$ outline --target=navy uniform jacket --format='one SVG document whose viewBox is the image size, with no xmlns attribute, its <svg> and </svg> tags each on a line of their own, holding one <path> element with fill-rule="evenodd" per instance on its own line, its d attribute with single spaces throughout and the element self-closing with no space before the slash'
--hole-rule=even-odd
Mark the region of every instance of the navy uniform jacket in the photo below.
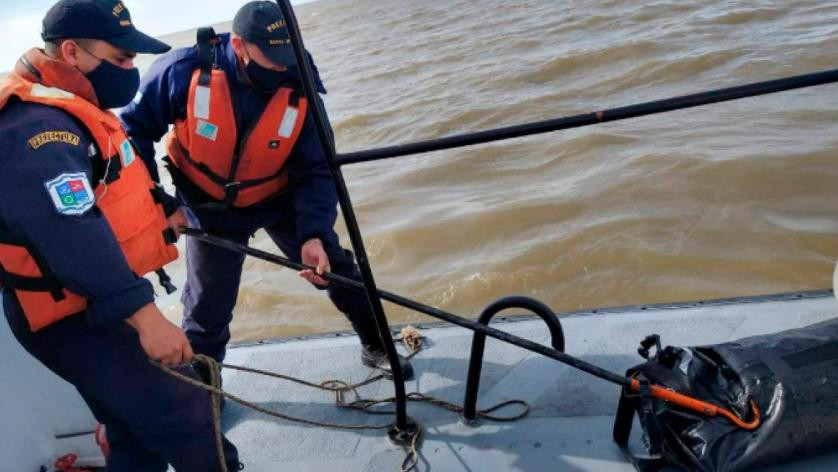
<svg viewBox="0 0 838 472">
<path fill-rule="evenodd" d="M 141 307 L 153 301 L 153 291 L 150 283 L 132 272 L 110 227 L 100 210 L 93 205 L 93 199 L 87 190 L 88 203 L 79 209 L 81 214 L 65 214 L 50 193 L 49 182 L 60 181 L 67 174 L 83 174 L 88 181 L 87 189 L 92 189 L 105 172 L 91 135 L 72 116 L 56 108 L 12 99 L 0 113 L 0 188 L 5 193 L 0 202 L 0 221 L 16 235 L 30 241 L 45 260 L 65 288 L 88 300 L 87 318 L 91 325 L 98 326 L 130 317 Z M 5 307 L 10 310 L 20 305 L 6 303 Z M 4 291 L 4 297 L 14 296 L 10 292 Z M 66 132 L 60 135 L 52 131 Z"/>
<path fill-rule="evenodd" d="M 293 154 L 286 165 L 292 190 L 281 197 L 246 208 L 229 208 L 222 217 L 213 220 L 238 220 L 238 228 L 253 232 L 260 227 L 277 222 L 277 215 L 294 215 L 298 240 L 302 242 L 314 237 L 323 237 L 332 233 L 337 214 L 337 197 L 313 119 L 309 113 Z M 190 85 L 194 71 L 199 67 L 197 46 L 173 50 L 162 56 L 151 66 L 141 82 L 140 92 L 132 103 L 122 110 L 121 117 L 127 131 L 156 180 L 159 176 L 154 158 L 153 142 L 157 142 L 168 132 L 170 124 L 185 117 Z M 226 72 L 233 97 L 240 105 L 242 125 L 247 127 L 250 120 L 257 119 L 270 100 L 272 95 L 263 94 L 244 84 L 239 76 L 236 58 L 228 34 L 222 34 L 217 57 L 218 66 Z M 194 185 L 190 189 L 179 188 L 179 194 L 187 205 L 194 208 L 212 199 Z M 302 89 L 297 66 L 291 66 L 288 71 L 285 86 Z M 325 92 L 316 69 L 312 67 L 319 92 Z"/>
</svg>

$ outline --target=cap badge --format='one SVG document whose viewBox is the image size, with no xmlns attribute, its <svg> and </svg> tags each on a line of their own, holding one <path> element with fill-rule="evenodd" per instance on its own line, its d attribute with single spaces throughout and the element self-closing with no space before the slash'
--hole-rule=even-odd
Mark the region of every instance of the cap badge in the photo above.
<svg viewBox="0 0 838 472">
<path fill-rule="evenodd" d="M 286 24 L 284 20 L 280 20 L 267 26 L 266 30 L 270 33 L 271 33 L 281 28 L 285 27 Z"/>
</svg>

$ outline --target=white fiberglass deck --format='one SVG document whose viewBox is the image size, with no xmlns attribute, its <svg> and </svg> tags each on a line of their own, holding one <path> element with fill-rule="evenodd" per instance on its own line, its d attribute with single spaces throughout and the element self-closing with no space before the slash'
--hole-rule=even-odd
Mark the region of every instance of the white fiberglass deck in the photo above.
<svg viewBox="0 0 838 472">
<path fill-rule="evenodd" d="M 533 353 L 490 339 L 487 343 L 478 407 L 485 407 L 510 398 L 521 398 L 533 404 L 531 416 L 515 423 L 482 422 L 476 427 L 463 426 L 451 412 L 423 404 L 409 403 L 408 413 L 426 428 L 420 470 L 457 471 L 634 470 L 611 441 L 611 428 L 620 388 Z M 569 353 L 619 373 L 642 360 L 636 353 L 638 342 L 648 334 L 659 333 L 666 344 L 682 345 L 712 343 L 798 327 L 838 316 L 838 305 L 832 296 L 811 299 L 731 304 L 680 309 L 638 310 L 562 318 Z M 383 432 L 369 431 L 361 433 L 318 429 L 268 419 L 231 403 L 223 416 L 228 437 L 238 445 L 248 471 L 302 470 L 395 471 L 404 456 L 403 450 L 390 444 Z M 358 348 L 354 335 L 232 348 L 228 361 L 315 380 L 338 378 L 355 382 L 365 379 L 370 372 L 358 362 Z M 456 403 L 462 403 L 472 334 L 458 327 L 422 329 L 431 346 L 412 361 L 419 376 L 406 387 Z M 226 389 L 271 408 L 316 419 L 351 423 L 391 419 L 335 410 L 330 394 L 242 373 L 228 373 Z M 498 328 L 548 345 L 549 339 L 541 320 L 498 323 Z M 838 455 L 798 465 L 788 470 L 834 470 Z M 383 382 L 361 390 L 364 397 L 385 397 L 393 395 L 392 384 Z"/>
<path fill-rule="evenodd" d="M 575 471 L 633 471 L 609 437 L 620 388 L 528 351 L 490 339 L 487 343 L 478 407 L 485 407 L 513 397 L 530 401 L 534 409 L 529 417 L 515 423 L 480 422 L 476 427 L 463 426 L 455 414 L 424 404 L 409 403 L 407 412 L 426 429 L 419 470 L 428 471 Z M 817 295 L 694 305 L 608 310 L 562 317 L 567 344 L 566 352 L 620 373 L 641 360 L 636 353 L 637 342 L 650 333 L 660 333 L 663 344 L 684 345 L 714 343 L 802 326 L 838 316 L 838 304 L 828 292 Z M 228 401 L 223 417 L 226 434 L 237 445 L 248 472 L 277 471 L 397 471 L 405 452 L 388 442 L 385 431 L 359 432 L 323 429 L 274 420 Z M 31 437 L 0 441 L 1 463 L 46 464 L 52 457 L 88 437 L 44 444 L 45 434 L 66 433 L 92 427 L 90 418 L 71 409 L 84 409 L 65 387 L 65 400 L 36 408 L 34 399 L 21 404 L 13 391 L 30 399 L 40 394 L 19 388 L 37 388 L 31 376 L 20 386 L 12 382 L 21 368 L 3 369 L 0 411 L 4 419 L 4 433 L 20 433 L 23 423 Z M 227 362 L 278 372 L 317 381 L 332 377 L 354 382 L 366 379 L 370 370 L 360 365 L 357 339 L 350 335 L 333 335 L 301 340 L 292 339 L 231 348 Z M 286 382 L 225 370 L 225 388 L 233 394 L 283 412 L 319 420 L 348 423 L 392 421 L 391 416 L 373 416 L 334 408 L 332 395 Z M 430 345 L 412 361 L 418 377 L 407 385 L 408 392 L 415 390 L 456 403 L 462 403 L 472 334 L 457 327 L 434 327 L 421 330 Z M 539 320 L 499 321 L 497 328 L 549 345 L 546 328 Z M 793 471 L 836 470 L 838 454 L 779 468 Z M 364 397 L 384 397 L 393 395 L 392 384 L 383 381 L 360 390 Z M 4 325 L 0 329 L 0 354 L 15 350 Z M 10 358 L 20 362 L 33 362 L 18 352 L 0 358 L 7 367 Z M 39 381 L 57 382 L 41 371 Z"/>
</svg>

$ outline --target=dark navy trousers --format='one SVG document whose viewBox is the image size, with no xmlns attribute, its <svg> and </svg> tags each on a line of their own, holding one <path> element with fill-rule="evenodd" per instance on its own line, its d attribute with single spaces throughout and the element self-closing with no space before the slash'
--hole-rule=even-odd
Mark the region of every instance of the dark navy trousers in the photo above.
<svg viewBox="0 0 838 472">
<path fill-rule="evenodd" d="M 210 356 L 220 361 L 224 359 L 227 344 L 230 338 L 229 326 L 237 299 L 245 255 L 196 240 L 188 238 L 186 251 L 187 263 L 187 278 L 182 297 L 184 308 L 183 327 L 195 352 Z M 190 217 L 192 226 L 197 222 L 203 228 L 218 236 L 243 244 L 259 229 L 264 229 L 281 251 L 290 259 L 296 262 L 301 262 L 301 247 L 304 242 L 298 240 L 293 216 L 289 210 L 273 212 L 270 216 L 244 216 L 227 212 L 208 211 L 197 208 Z M 332 285 L 317 288 L 327 291 L 332 302 L 351 322 L 363 345 L 376 349 L 381 349 L 381 343 L 369 303 L 364 293 Z M 337 235 L 333 232 L 321 239 L 330 263 L 331 272 L 355 280 L 362 280 L 352 252 L 341 247 Z"/>
<path fill-rule="evenodd" d="M 166 472 L 169 463 L 179 472 L 206 472 L 219 470 L 209 393 L 173 378 L 151 364 L 140 344 L 136 331 L 124 322 L 116 322 L 104 327 L 93 329 L 86 322 L 84 313 L 70 316 L 35 333 L 31 332 L 16 298 L 8 293 L 2 296 L 6 317 L 15 336 L 25 349 L 52 371 L 76 387 L 99 422 L 105 425 L 110 449 L 107 470 L 118 472 Z M 238 470 L 238 453 L 233 444 L 223 439 L 229 471 Z M 183 368 L 183 373 L 198 378 L 193 369 Z"/>
</svg>

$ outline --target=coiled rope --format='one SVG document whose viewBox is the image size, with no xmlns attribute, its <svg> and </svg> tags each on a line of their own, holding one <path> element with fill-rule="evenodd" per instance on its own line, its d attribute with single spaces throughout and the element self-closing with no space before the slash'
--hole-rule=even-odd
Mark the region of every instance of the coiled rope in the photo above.
<svg viewBox="0 0 838 472">
<path fill-rule="evenodd" d="M 348 424 L 314 420 L 290 415 L 277 411 L 264 408 L 221 389 L 220 370 L 224 368 L 285 380 L 316 389 L 334 393 L 336 407 L 352 409 L 375 415 L 392 415 L 393 411 L 386 411 L 373 408 L 379 405 L 396 402 L 395 397 L 383 398 L 362 398 L 358 392 L 359 388 L 376 382 L 384 378 L 383 374 L 375 375 L 353 385 L 341 380 L 331 379 L 315 383 L 291 376 L 268 371 L 221 363 L 208 356 L 198 354 L 193 357 L 193 364 L 205 365 L 209 373 L 210 385 L 155 361 L 151 362 L 171 376 L 197 388 L 207 391 L 211 394 L 211 405 L 217 452 L 222 472 L 229 472 L 223 448 L 221 420 L 221 398 L 226 398 L 252 410 L 277 418 L 306 425 L 348 430 L 380 430 L 393 428 L 394 423 L 378 424 Z M 508 400 L 483 410 L 478 410 L 478 416 L 492 421 L 507 422 L 519 420 L 527 416 L 531 408 L 527 402 L 522 400 Z M 415 469 L 419 460 L 419 445 L 424 431 L 418 426 L 411 434 L 409 446 L 401 466 L 401 472 L 408 472 Z M 406 326 L 397 337 L 412 352 L 406 359 L 411 359 L 423 350 L 423 336 L 414 328 Z M 412 392 L 407 395 L 407 401 L 424 402 L 458 414 L 463 411 L 463 406 L 417 392 Z M 514 404 L 521 405 L 522 411 L 514 415 L 506 416 L 492 415 L 495 411 Z M 348 393 L 352 393 L 355 399 L 347 402 L 344 396 Z"/>
</svg>

